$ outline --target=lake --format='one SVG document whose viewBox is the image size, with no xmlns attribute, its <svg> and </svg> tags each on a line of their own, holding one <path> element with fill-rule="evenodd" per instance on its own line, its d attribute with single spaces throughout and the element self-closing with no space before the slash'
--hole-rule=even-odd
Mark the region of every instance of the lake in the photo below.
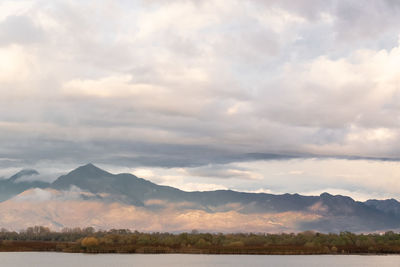
<svg viewBox="0 0 400 267">
<path fill-rule="evenodd" d="M 209 266 L 245 266 L 249 267 L 262 266 L 286 267 L 293 266 L 305 266 L 309 267 L 316 266 L 325 266 L 323 267 L 336 266 L 369 267 L 400 266 L 400 256 L 396 255 L 384 255 L 380 256 L 374 255 L 365 256 L 357 255 L 292 255 L 288 256 L 274 255 L 201 255 L 179 254 L 77 254 L 34 252 L 0 252 L 0 266 L 13 266 L 20 267 L 25 266 L 34 267 L 38 266 L 43 267 L 52 266 L 61 267 L 74 266 L 97 267 L 110 266 L 114 267 L 123 266 L 186 266 L 194 266 L 198 267 Z"/>
</svg>

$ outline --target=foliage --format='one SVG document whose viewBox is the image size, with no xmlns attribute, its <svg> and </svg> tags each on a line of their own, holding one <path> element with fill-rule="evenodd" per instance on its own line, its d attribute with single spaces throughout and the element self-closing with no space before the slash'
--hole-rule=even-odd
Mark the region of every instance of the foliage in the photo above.
<svg viewBox="0 0 400 267">
<path fill-rule="evenodd" d="M 260 233 L 234 233 L 230 234 L 214 233 L 201 233 L 197 231 L 176 234 L 155 232 L 151 233 L 143 233 L 126 229 L 114 229 L 106 231 L 95 231 L 93 227 L 83 228 L 66 228 L 59 232 L 51 231 L 48 227 L 34 226 L 18 232 L 0 229 L 0 251 L 39 251 L 46 250 L 76 252 L 90 252 L 94 253 L 109 252 L 131 253 L 135 252 L 150 253 L 238 253 L 261 254 L 324 254 L 347 253 L 400 253 L 400 234 L 391 231 L 384 233 L 354 234 L 349 232 L 331 233 L 318 233 L 310 231 L 298 233 L 282 233 L 278 234 Z"/>
</svg>

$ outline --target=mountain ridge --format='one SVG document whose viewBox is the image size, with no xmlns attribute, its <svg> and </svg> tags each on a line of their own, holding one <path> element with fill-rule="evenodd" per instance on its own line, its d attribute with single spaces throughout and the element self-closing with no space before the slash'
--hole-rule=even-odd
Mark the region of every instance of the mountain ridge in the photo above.
<svg viewBox="0 0 400 267">
<path fill-rule="evenodd" d="M 31 169 L 23 169 L 10 177 L 6 179 L 0 180 L 0 202 L 8 199 L 16 195 L 21 193 L 26 190 L 32 188 L 44 188 L 49 187 L 50 183 L 39 181 L 21 181 L 21 178 L 29 176 L 38 176 L 40 175 L 38 171 Z"/>
<path fill-rule="evenodd" d="M 277 195 L 265 193 L 249 193 L 230 190 L 202 191 L 187 192 L 173 187 L 158 185 L 129 173 L 113 174 L 99 168 L 91 163 L 79 167 L 59 177 L 52 183 L 39 184 L 31 183 L 30 186 L 45 189 L 35 193 L 49 196 L 55 192 L 47 192 L 46 188 L 66 193 L 60 193 L 64 199 L 74 195 L 74 201 L 95 201 L 103 203 L 120 203 L 125 206 L 132 206 L 149 212 L 162 213 L 167 210 L 173 210 L 178 214 L 184 214 L 195 210 L 214 217 L 222 213 L 235 212 L 236 216 L 247 216 L 252 217 L 258 214 L 268 214 L 272 216 L 296 214 L 297 217 L 312 216 L 313 220 L 299 220 L 296 225 L 299 229 L 318 230 L 327 232 L 347 230 L 352 231 L 375 231 L 383 229 L 395 229 L 400 228 L 400 204 L 396 199 L 386 200 L 369 200 L 364 202 L 356 201 L 349 196 L 333 195 L 325 192 L 317 196 L 305 196 L 298 194 L 285 194 Z M 6 185 L 17 184 L 8 179 Z M 29 189 L 28 185 L 24 183 L 25 190 Z M 83 192 L 76 194 L 76 190 Z M 286 227 L 283 222 L 282 229 Z M 48 201 L 52 201 L 50 196 Z M 72 190 L 71 194 L 67 193 Z"/>
</svg>

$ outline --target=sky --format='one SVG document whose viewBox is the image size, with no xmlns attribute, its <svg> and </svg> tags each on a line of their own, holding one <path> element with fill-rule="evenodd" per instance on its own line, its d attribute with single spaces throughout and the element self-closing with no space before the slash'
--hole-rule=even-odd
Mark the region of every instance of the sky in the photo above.
<svg viewBox="0 0 400 267">
<path fill-rule="evenodd" d="M 157 183 L 174 186 L 187 190 L 231 189 L 250 192 L 318 194 L 326 191 L 336 194 L 346 194 L 358 200 L 373 198 L 400 198 L 400 2 L 395 0 L 325 0 L 275 0 L 167 0 L 108 0 L 92 1 L 64 0 L 46 1 L 0 0 L 0 177 L 6 177 L 23 168 L 35 168 L 42 174 L 41 179 L 53 180 L 59 175 L 89 162 L 113 172 L 129 172 Z"/>
</svg>

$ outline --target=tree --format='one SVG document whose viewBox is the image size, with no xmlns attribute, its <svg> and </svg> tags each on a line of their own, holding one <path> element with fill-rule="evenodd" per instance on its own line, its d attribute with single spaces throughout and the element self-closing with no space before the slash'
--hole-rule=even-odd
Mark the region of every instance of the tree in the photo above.
<svg viewBox="0 0 400 267">
<path fill-rule="evenodd" d="M 85 237 L 81 242 L 81 244 L 82 246 L 87 248 L 91 248 L 95 247 L 99 245 L 99 240 L 97 238 L 93 237 Z"/>
</svg>

